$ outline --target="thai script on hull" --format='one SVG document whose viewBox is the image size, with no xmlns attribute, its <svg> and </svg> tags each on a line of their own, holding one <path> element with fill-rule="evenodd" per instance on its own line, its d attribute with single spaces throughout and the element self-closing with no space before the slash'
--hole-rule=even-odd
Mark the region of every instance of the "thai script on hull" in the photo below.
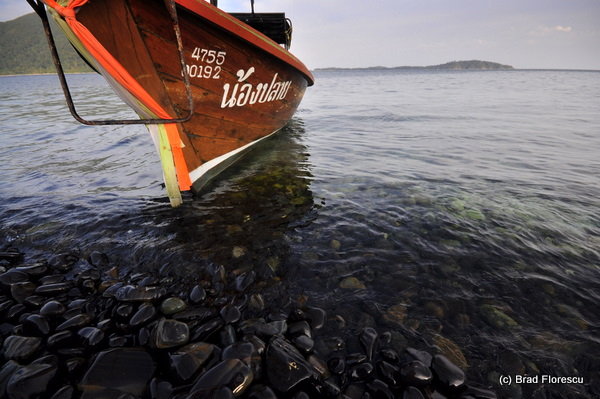
<svg viewBox="0 0 600 399">
<path fill-rule="evenodd" d="M 290 81 L 277 81 L 278 74 L 275 73 L 270 83 L 260 83 L 256 85 L 249 83 L 244 83 L 255 71 L 255 67 L 251 67 L 246 71 L 239 69 L 236 74 L 239 80 L 232 87 L 229 83 L 225 83 L 223 87 L 224 91 L 221 104 L 221 108 L 250 105 L 257 103 L 262 103 L 285 99 L 292 82 Z"/>
</svg>

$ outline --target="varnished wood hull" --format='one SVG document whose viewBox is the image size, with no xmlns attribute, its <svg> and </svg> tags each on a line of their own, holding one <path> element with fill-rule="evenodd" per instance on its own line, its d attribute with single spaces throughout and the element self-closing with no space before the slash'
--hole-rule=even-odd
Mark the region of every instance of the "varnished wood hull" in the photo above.
<svg viewBox="0 0 600 399">
<path fill-rule="evenodd" d="M 195 190 L 199 190 L 213 177 L 239 157 L 255 143 L 281 129 L 294 114 L 308 85 L 312 85 L 314 79 L 306 67 L 285 50 L 267 38 L 220 10 L 200 0 L 177 0 L 177 10 L 184 49 L 186 71 L 190 78 L 194 107 L 191 120 L 177 125 L 187 172 Z M 78 8 L 76 17 L 161 107 L 174 117 L 186 115 L 189 109 L 172 21 L 162 0 L 93 0 Z M 115 83 L 107 71 L 102 72 L 120 95 L 143 117 L 149 116 L 147 110 L 136 101 L 134 96 Z"/>
</svg>

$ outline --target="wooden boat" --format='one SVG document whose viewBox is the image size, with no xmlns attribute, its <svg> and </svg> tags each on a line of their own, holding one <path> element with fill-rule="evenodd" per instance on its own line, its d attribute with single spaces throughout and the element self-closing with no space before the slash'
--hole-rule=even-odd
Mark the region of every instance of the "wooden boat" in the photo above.
<svg viewBox="0 0 600 399">
<path fill-rule="evenodd" d="M 289 45 L 289 28 L 282 14 L 229 14 L 216 7 L 216 1 L 185 0 L 42 0 L 73 45 L 92 67 L 102 74 L 121 98 L 144 120 L 150 119 L 147 124 L 160 156 L 168 194 L 173 206 L 181 204 L 181 191 L 202 189 L 212 178 L 240 157 L 256 143 L 280 130 L 290 119 L 296 110 L 307 87 L 313 84 L 313 77 L 309 70 L 283 46 L 248 24 L 269 26 L 269 18 L 284 25 L 269 34 L 272 38 L 285 37 L 284 46 Z M 169 123 L 178 119 L 181 123 Z M 34 0 L 27 0 L 34 6 Z"/>
</svg>

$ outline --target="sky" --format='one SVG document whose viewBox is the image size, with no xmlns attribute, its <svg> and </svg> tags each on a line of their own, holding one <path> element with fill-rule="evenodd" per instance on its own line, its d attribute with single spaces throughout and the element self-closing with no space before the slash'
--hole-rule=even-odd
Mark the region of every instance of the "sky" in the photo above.
<svg viewBox="0 0 600 399">
<path fill-rule="evenodd" d="M 324 67 L 419 66 L 441 64 L 451 61 L 477 59 L 511 65 L 517 68 L 600 69 L 600 0 L 332 0 L 255 0 L 255 12 L 284 12 L 293 21 L 294 31 L 291 51 L 311 69 Z M 26 0 L 0 0 L 0 21 L 6 21 L 31 12 Z M 219 0 L 219 6 L 226 11 L 250 11 L 250 0 Z"/>
</svg>

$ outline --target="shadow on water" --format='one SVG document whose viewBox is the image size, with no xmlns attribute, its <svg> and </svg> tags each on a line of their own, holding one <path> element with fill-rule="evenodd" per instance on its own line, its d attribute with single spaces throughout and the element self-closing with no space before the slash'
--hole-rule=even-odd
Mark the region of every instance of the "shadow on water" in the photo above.
<svg viewBox="0 0 600 399">
<path fill-rule="evenodd" d="M 132 268 L 151 273 L 169 274 L 185 282 L 195 275 L 222 265 L 226 272 L 242 273 L 253 269 L 259 280 L 272 278 L 280 272 L 279 267 L 289 254 L 288 233 L 298 227 L 310 223 L 315 206 L 310 186 L 311 177 L 307 151 L 300 139 L 304 132 L 302 120 L 295 119 L 278 134 L 259 144 L 242 160 L 220 176 L 209 189 L 198 195 L 187 194 L 182 207 L 171 209 L 162 197 L 149 202 L 136 214 L 125 214 L 115 217 L 119 222 L 115 224 L 136 226 L 128 231 L 127 243 L 121 252 L 121 258 L 130 262 Z M 110 252 L 115 253 L 114 247 Z"/>
</svg>

